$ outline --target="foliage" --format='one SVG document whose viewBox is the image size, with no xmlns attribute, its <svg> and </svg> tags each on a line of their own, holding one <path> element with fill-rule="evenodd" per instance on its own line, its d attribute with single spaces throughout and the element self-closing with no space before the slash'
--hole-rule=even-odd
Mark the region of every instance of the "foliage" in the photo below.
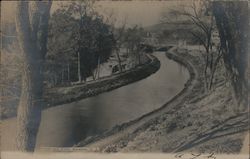
<svg viewBox="0 0 250 159">
<path fill-rule="evenodd" d="M 93 7 L 93 3 L 88 1 L 74 1 L 66 5 L 62 5 L 59 9 L 54 12 L 51 18 L 50 28 L 49 45 L 49 49 L 48 56 L 49 62 L 48 66 L 53 66 L 54 71 L 48 69 L 48 74 L 53 74 L 57 72 L 57 76 L 60 80 L 60 78 L 65 71 L 65 67 L 69 67 L 68 69 L 68 82 L 77 80 L 78 76 L 83 76 L 84 81 L 88 77 L 92 75 L 94 79 L 94 71 L 98 65 L 106 61 L 109 57 L 112 51 L 114 43 L 114 39 L 112 34 L 110 30 L 110 26 L 104 23 L 103 17 L 94 11 Z M 78 68 L 79 72 L 75 72 L 74 68 Z M 69 70 L 73 70 L 70 72 L 69 74 Z M 63 82 L 61 78 L 61 83 Z"/>
</svg>

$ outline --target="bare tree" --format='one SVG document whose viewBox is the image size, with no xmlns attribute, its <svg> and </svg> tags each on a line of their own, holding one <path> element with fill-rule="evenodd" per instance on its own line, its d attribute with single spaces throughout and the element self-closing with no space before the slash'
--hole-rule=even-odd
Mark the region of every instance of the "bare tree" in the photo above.
<svg viewBox="0 0 250 159">
<path fill-rule="evenodd" d="M 120 54 L 120 50 L 122 43 L 122 36 L 123 36 L 125 31 L 125 27 L 126 23 L 124 23 L 122 27 L 118 29 L 118 32 L 116 37 L 115 38 L 116 43 L 115 50 L 116 55 L 118 60 L 119 67 L 119 71 L 122 72 L 123 70 L 121 62 Z"/>
<path fill-rule="evenodd" d="M 175 17 L 177 20 L 179 16 L 188 18 L 191 22 L 196 28 L 188 31 L 204 48 L 205 50 L 205 54 L 204 59 L 205 63 L 204 72 L 205 86 L 206 90 L 208 90 L 212 88 L 213 80 L 215 71 L 218 63 L 221 58 L 221 56 L 220 47 L 214 48 L 218 50 L 216 51 L 218 52 L 213 51 L 213 44 L 212 37 L 213 33 L 215 30 L 215 26 L 214 17 L 209 13 L 210 9 L 210 4 L 208 0 L 204 0 L 200 1 L 192 1 L 191 5 L 181 6 L 180 7 L 182 8 L 178 9 L 173 9 L 167 14 L 169 14 Z M 169 20 L 168 16 L 165 16 L 165 20 Z"/>
<path fill-rule="evenodd" d="M 23 151 L 34 151 L 35 147 L 36 139 L 37 134 L 40 123 L 42 106 L 44 105 L 43 96 L 43 67 L 47 50 L 47 44 L 48 24 L 50 9 L 52 1 L 36 1 L 32 2 L 26 1 L 18 1 L 17 4 L 16 21 L 16 25 L 17 33 L 20 49 L 24 57 L 24 64 L 22 76 L 22 90 L 18 109 L 17 118 L 18 123 L 17 126 L 17 146 L 18 150 Z"/>
<path fill-rule="evenodd" d="M 126 28 L 127 19 L 126 17 L 122 23 L 122 25 L 118 28 L 115 27 L 117 20 L 118 19 L 114 18 L 114 14 L 112 11 L 106 18 L 106 22 L 108 25 L 109 23 L 111 27 L 111 31 L 113 34 L 115 42 L 114 49 L 116 56 L 117 56 L 119 72 L 122 72 L 123 71 L 122 64 L 120 56 L 120 48 L 122 47 L 123 41 L 124 36 Z"/>
<path fill-rule="evenodd" d="M 138 26 L 139 25 L 134 25 L 136 26 L 131 27 L 126 30 L 125 39 L 125 43 L 127 48 L 130 55 L 131 56 L 135 59 L 135 66 L 141 64 L 141 58 L 143 51 L 144 53 L 144 48 L 142 44 L 143 43 L 143 39 L 146 35 L 146 33 L 143 28 Z"/>
</svg>

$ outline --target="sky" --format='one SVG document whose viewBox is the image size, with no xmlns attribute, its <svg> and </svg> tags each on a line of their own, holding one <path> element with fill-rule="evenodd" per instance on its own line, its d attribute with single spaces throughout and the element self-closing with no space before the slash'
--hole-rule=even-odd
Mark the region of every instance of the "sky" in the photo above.
<svg viewBox="0 0 250 159">
<path fill-rule="evenodd" d="M 112 10 L 117 21 L 117 25 L 121 25 L 124 21 L 125 18 L 128 26 L 132 26 L 137 25 L 144 27 L 153 25 L 159 23 L 162 12 L 166 12 L 170 8 L 176 7 L 174 6 L 178 5 L 189 2 L 187 1 L 189 0 L 184 0 L 176 1 L 178 0 L 158 1 L 141 1 L 137 0 L 131 1 L 114 1 L 108 0 L 104 1 L 100 1 L 96 2 L 96 10 L 102 14 L 105 13 L 110 13 Z M 3 22 L 14 21 L 15 13 L 15 2 L 11 1 L 2 1 L 1 16 L 2 23 Z M 51 11 L 52 12 L 58 8 L 58 3 L 60 2 L 56 1 L 58 2 L 53 2 L 53 3 Z"/>
<path fill-rule="evenodd" d="M 177 4 L 176 1 L 103 1 L 98 3 L 102 6 L 102 9 L 105 10 L 109 11 L 113 10 L 116 15 L 117 19 L 119 19 L 121 24 L 124 20 L 126 17 L 128 25 L 140 25 L 144 27 L 147 26 L 153 25 L 159 23 L 162 12 L 166 11 Z"/>
</svg>

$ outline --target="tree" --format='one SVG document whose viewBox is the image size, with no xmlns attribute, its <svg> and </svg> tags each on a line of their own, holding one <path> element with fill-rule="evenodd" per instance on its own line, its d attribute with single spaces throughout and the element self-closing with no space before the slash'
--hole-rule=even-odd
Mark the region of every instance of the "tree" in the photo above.
<svg viewBox="0 0 250 159">
<path fill-rule="evenodd" d="M 104 23 L 102 16 L 95 12 L 93 7 L 94 3 L 93 1 L 74 1 L 62 6 L 54 12 L 52 16 L 53 22 L 51 22 L 51 36 L 49 39 L 49 55 L 53 55 L 55 63 L 59 63 L 56 57 L 59 53 L 61 57 L 68 60 L 71 64 L 71 68 L 76 68 L 77 73 L 78 82 L 86 81 L 86 78 L 91 76 L 95 79 L 98 78 L 100 68 L 100 64 L 106 61 L 110 55 L 114 44 L 114 40 L 112 34 L 110 30 L 110 26 Z M 75 71 L 71 73 L 73 75 L 75 75 Z M 63 73 L 63 66 L 62 64 L 62 75 Z M 76 69 L 70 69 L 74 71 Z M 56 48 L 53 46 L 58 46 Z"/>
<path fill-rule="evenodd" d="M 237 105 L 241 106 L 240 110 L 241 109 L 245 110 L 247 103 L 248 88 L 247 81 L 247 61 L 248 57 L 247 56 L 248 52 L 247 48 L 248 42 L 248 31 L 249 26 L 248 11 L 248 1 L 234 1 L 226 2 L 214 1 L 213 4 L 213 11 L 216 21 L 217 27 L 219 31 L 220 38 L 223 56 L 223 59 L 227 73 L 231 83 L 234 98 Z"/>
<path fill-rule="evenodd" d="M 112 13 L 109 18 L 111 18 L 107 20 L 110 21 L 111 21 L 111 31 L 113 35 L 115 43 L 114 48 L 115 53 L 117 57 L 119 72 L 122 72 L 123 71 L 121 58 L 120 55 L 120 50 L 122 46 L 124 43 L 124 38 L 126 26 L 126 23 L 127 19 L 125 18 L 123 23 L 121 27 L 117 28 L 115 26 L 116 19 L 111 17 L 114 15 L 112 14 L 114 13 Z"/>
<path fill-rule="evenodd" d="M 16 21 L 16 25 L 17 33 L 20 49 L 24 57 L 24 64 L 22 76 L 22 88 L 20 100 L 18 108 L 17 119 L 17 146 L 18 150 L 23 151 L 34 151 L 35 147 L 36 139 L 37 134 L 40 123 L 42 106 L 44 105 L 43 96 L 43 67 L 47 50 L 47 43 L 48 25 L 51 3 L 52 5 L 52 1 L 36 1 L 32 2 L 26 1 L 18 1 L 17 4 Z"/>
<path fill-rule="evenodd" d="M 109 25 L 104 23 L 103 20 L 98 18 L 97 20 L 96 18 L 96 22 L 95 26 L 97 27 L 96 30 L 97 35 L 96 38 L 95 50 L 96 50 L 95 54 L 96 58 L 94 59 L 98 59 L 96 64 L 95 62 L 92 69 L 92 70 L 96 68 L 96 71 L 95 76 L 93 76 L 94 79 L 99 78 L 100 72 L 100 64 L 106 61 L 109 57 L 116 43 L 116 41 L 112 32 Z M 97 65 L 97 69 L 96 67 Z"/>
<path fill-rule="evenodd" d="M 72 77 L 71 73 L 75 64 L 74 61 L 78 58 L 76 57 L 75 56 L 75 42 L 73 38 L 71 38 L 72 31 L 75 29 L 75 25 L 76 21 L 69 13 L 64 10 L 60 8 L 53 13 L 50 19 L 49 25 L 48 44 L 48 52 L 46 56 L 46 69 L 45 67 L 46 75 L 46 82 L 49 86 L 53 86 L 55 85 L 68 83 L 75 79 L 75 77 Z"/>
<path fill-rule="evenodd" d="M 136 60 L 138 63 L 139 65 L 141 62 L 141 58 L 140 60 L 141 54 L 141 53 L 143 49 L 141 46 L 142 40 L 143 42 L 143 37 L 145 37 L 145 33 L 146 34 L 143 28 L 137 26 L 137 25 L 133 26 L 135 27 L 129 28 L 126 30 L 125 41 L 126 41 L 129 52 L 135 56 Z"/>
<path fill-rule="evenodd" d="M 207 91 L 211 89 L 212 87 L 214 74 L 218 63 L 221 57 L 220 46 L 216 46 L 217 51 L 214 51 L 212 37 L 213 33 L 215 30 L 214 17 L 211 15 L 210 10 L 210 4 L 208 0 L 204 0 L 200 1 L 194 1 L 189 5 L 181 6 L 181 8 L 176 10 L 174 9 L 169 12 L 167 16 L 163 14 L 163 18 L 168 21 L 169 20 L 168 15 L 171 15 L 177 18 L 174 19 L 178 19 L 178 16 L 180 19 L 187 18 L 188 18 L 191 23 L 195 26 L 193 29 L 189 29 L 188 32 L 189 33 L 195 38 L 197 42 L 203 46 L 205 50 L 205 54 L 204 58 L 205 64 L 204 71 L 205 87 Z"/>
</svg>

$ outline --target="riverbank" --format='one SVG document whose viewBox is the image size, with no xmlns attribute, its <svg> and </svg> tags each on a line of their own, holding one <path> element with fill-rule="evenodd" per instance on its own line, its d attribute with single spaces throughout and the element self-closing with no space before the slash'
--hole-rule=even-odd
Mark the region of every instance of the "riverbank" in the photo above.
<svg viewBox="0 0 250 159">
<path fill-rule="evenodd" d="M 235 105 L 233 103 L 229 86 L 221 73 L 223 68 L 219 68 L 215 76 L 216 81 L 214 85 L 214 89 L 209 93 L 205 93 L 203 81 L 204 81 L 203 73 L 203 63 L 200 55 L 193 54 L 192 50 L 187 52 L 187 50 L 183 49 L 178 51 L 173 49 L 165 55 L 187 67 L 190 72 L 190 80 L 186 83 L 186 87 L 175 97 L 167 103 L 161 108 L 143 116 L 136 120 L 116 127 L 100 136 L 91 138 L 82 142 L 77 145 L 80 148 L 73 148 L 70 150 L 74 151 L 78 150 L 83 151 L 108 152 L 169 152 L 167 153 L 186 151 L 194 151 L 204 153 L 240 153 L 244 139 L 248 129 L 248 114 L 243 112 L 243 114 L 234 112 Z"/>
<path fill-rule="evenodd" d="M 101 93 L 113 90 L 120 87 L 124 86 L 130 83 L 138 81 L 147 77 L 156 72 L 160 67 L 160 61 L 155 57 L 153 55 L 147 54 L 147 56 L 149 60 L 143 64 L 140 65 L 135 67 L 135 68 L 121 73 L 115 74 L 111 76 L 101 78 L 95 81 L 88 82 L 83 84 L 79 84 L 74 86 L 53 88 L 53 89 L 47 90 L 47 92 L 45 98 L 48 104 L 46 108 L 53 106 L 69 103 L 82 99 L 100 94 Z"/>
<path fill-rule="evenodd" d="M 146 53 L 145 59 L 146 59 L 144 63 L 130 70 L 125 71 L 121 73 L 117 73 L 110 76 L 102 77 L 97 80 L 71 86 L 64 86 L 46 89 L 45 88 L 45 93 L 44 97 L 47 104 L 42 108 L 45 109 L 60 105 L 69 103 L 97 95 L 104 92 L 110 91 L 134 82 L 138 81 L 147 77 L 159 70 L 160 66 L 160 62 L 157 58 L 152 55 Z M 1 119 L 4 120 L 10 118 L 15 117 L 17 112 L 16 113 L 17 106 L 7 107 L 3 106 L 1 112 Z M 15 103 L 18 105 L 18 102 Z M 19 100 L 19 96 L 17 99 Z"/>
</svg>

